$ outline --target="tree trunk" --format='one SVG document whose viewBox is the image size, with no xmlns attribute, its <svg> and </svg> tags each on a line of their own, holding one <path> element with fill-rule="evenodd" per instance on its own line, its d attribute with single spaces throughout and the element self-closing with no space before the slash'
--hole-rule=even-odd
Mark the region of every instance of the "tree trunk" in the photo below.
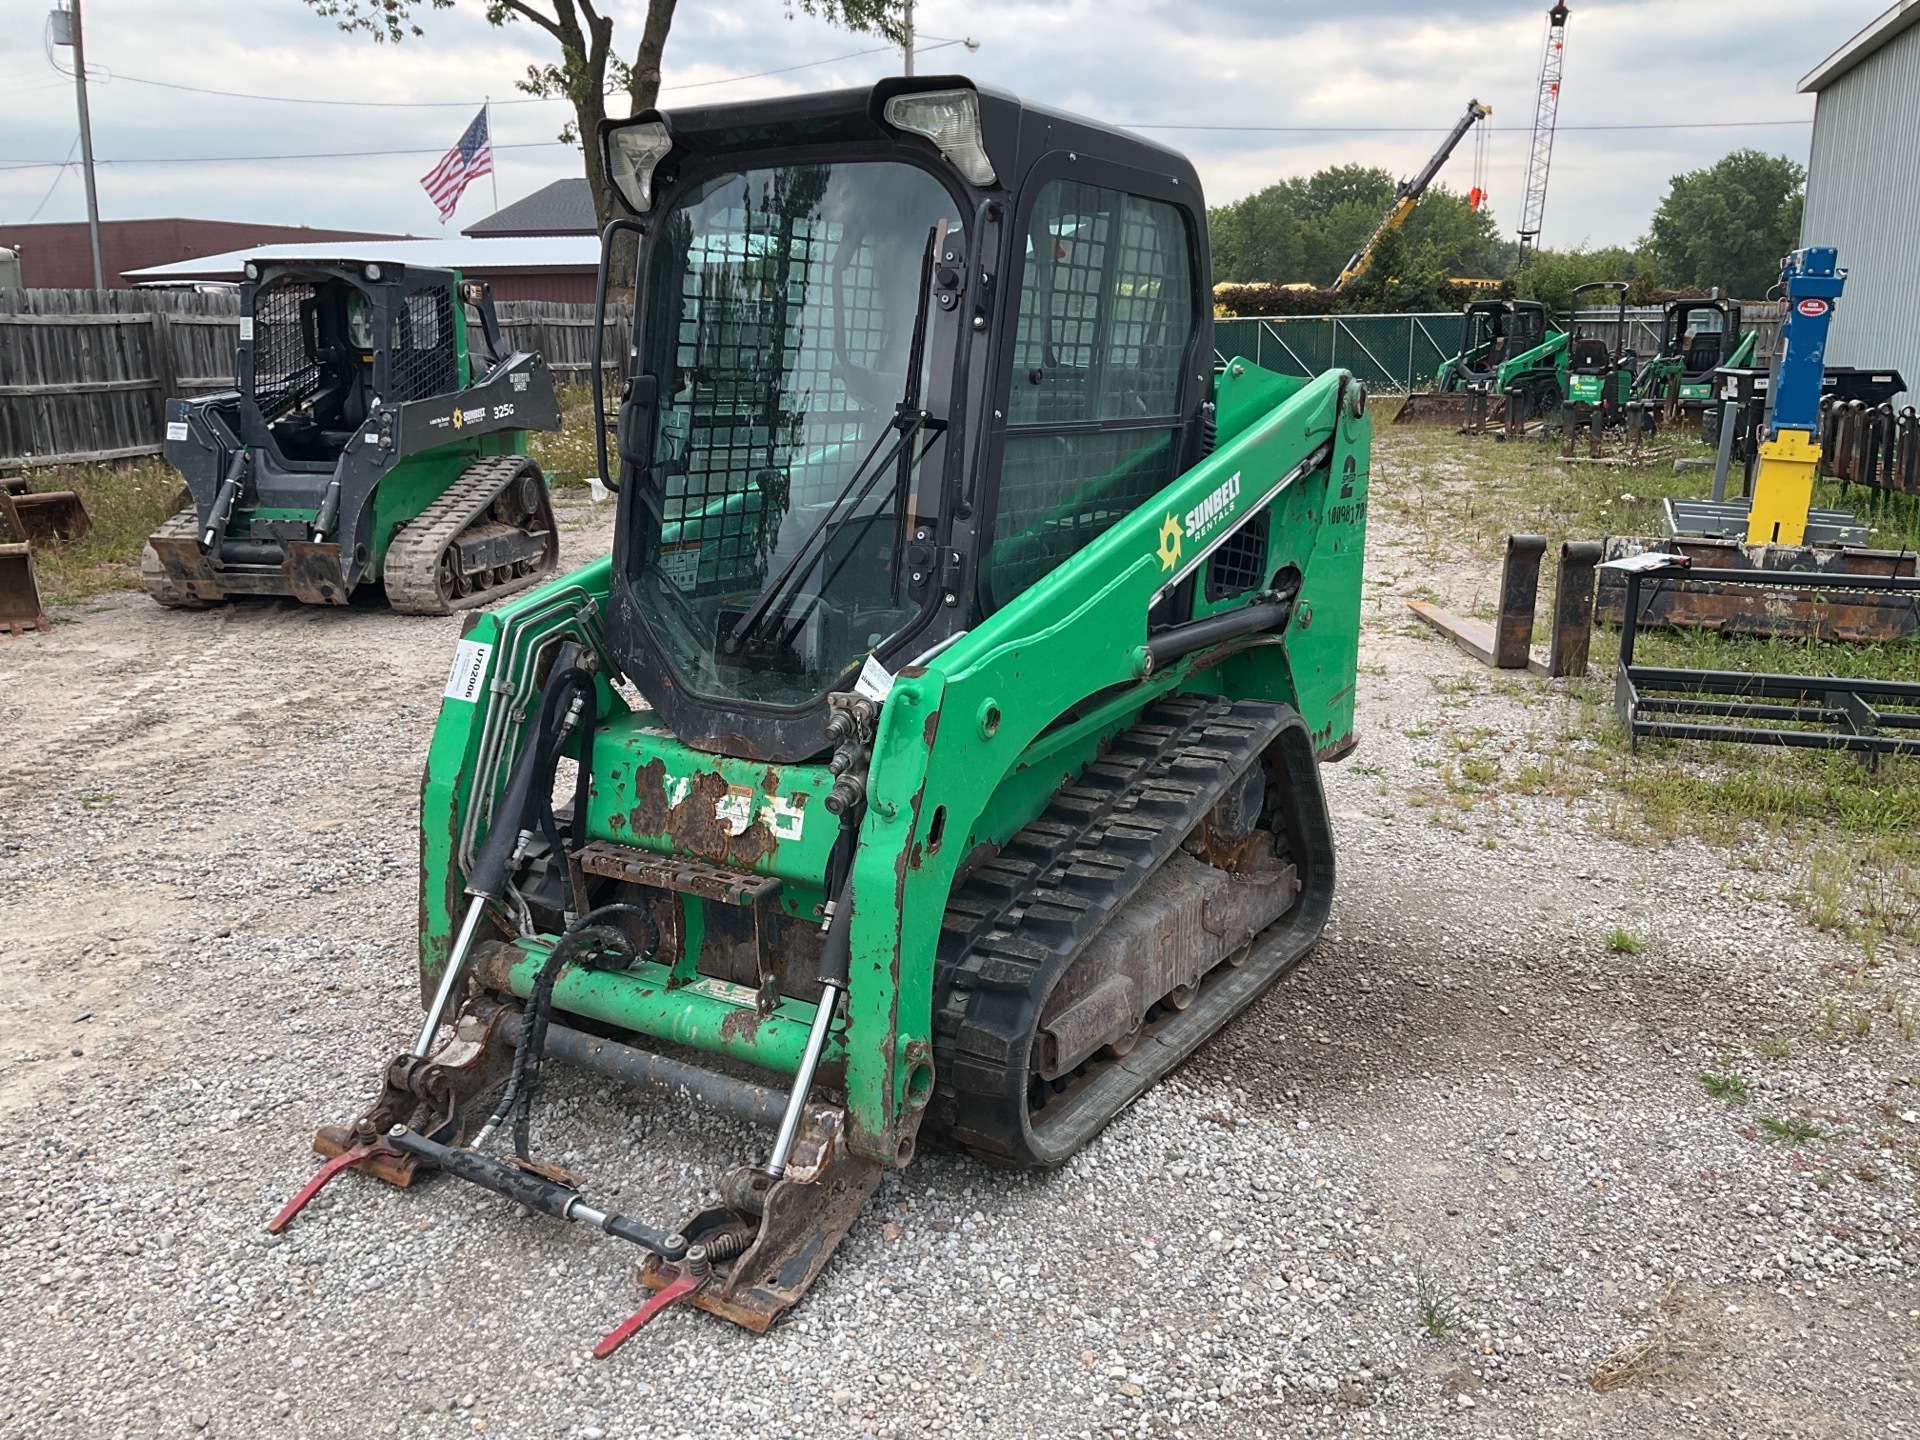
<svg viewBox="0 0 1920 1440">
<path fill-rule="evenodd" d="M 615 202 L 602 158 L 598 138 L 598 126 L 605 117 L 604 100 L 597 87 L 592 93 L 576 96 L 574 100 L 575 116 L 584 155 L 586 176 L 592 192 L 598 225 L 601 229 L 615 215 Z"/>
<path fill-rule="evenodd" d="M 630 88 L 631 114 L 637 115 L 656 106 L 662 78 L 662 59 L 677 0 L 649 0 L 647 17 L 631 72 Z"/>
</svg>

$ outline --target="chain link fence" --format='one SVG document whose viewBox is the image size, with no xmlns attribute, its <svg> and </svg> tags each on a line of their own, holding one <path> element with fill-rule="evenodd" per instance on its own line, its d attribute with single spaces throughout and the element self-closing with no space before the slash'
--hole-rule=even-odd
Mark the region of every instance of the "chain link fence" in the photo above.
<svg viewBox="0 0 1920 1440">
<path fill-rule="evenodd" d="M 1215 350 L 1222 361 L 1241 356 L 1273 372 L 1311 378 L 1335 368 L 1345 368 L 1375 389 L 1401 391 L 1429 387 L 1442 364 L 1457 352 L 1461 321 L 1459 312 L 1215 319 Z"/>
<path fill-rule="evenodd" d="M 1406 391 L 1430 387 L 1441 365 L 1458 351 L 1461 321 L 1459 312 L 1215 319 L 1215 357 L 1223 362 L 1238 355 L 1274 372 L 1312 378 L 1334 368 L 1345 368 L 1378 390 Z M 1644 359 L 1659 352 L 1665 311 L 1662 306 L 1634 306 L 1627 309 L 1628 348 Z M 1757 364 L 1765 365 L 1775 351 L 1781 319 L 1777 302 L 1743 302 L 1742 328 L 1757 331 Z M 1583 328 L 1589 324 L 1608 340 L 1619 312 L 1599 309 L 1580 312 Z"/>
</svg>

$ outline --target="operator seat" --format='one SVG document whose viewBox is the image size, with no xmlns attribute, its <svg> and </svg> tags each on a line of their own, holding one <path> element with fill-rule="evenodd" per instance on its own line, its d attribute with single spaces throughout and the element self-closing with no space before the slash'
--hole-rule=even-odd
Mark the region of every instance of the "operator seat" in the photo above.
<svg viewBox="0 0 1920 1440">
<path fill-rule="evenodd" d="M 1569 357 L 1569 368 L 1582 371 L 1595 371 L 1607 369 L 1612 363 L 1612 356 L 1604 341 L 1594 337 L 1582 337 L 1575 342 Z"/>
<path fill-rule="evenodd" d="M 1722 333 L 1715 331 L 1704 331 L 1694 335 L 1689 341 L 1683 365 L 1687 374 L 1703 374 L 1713 369 L 1721 363 Z"/>
</svg>

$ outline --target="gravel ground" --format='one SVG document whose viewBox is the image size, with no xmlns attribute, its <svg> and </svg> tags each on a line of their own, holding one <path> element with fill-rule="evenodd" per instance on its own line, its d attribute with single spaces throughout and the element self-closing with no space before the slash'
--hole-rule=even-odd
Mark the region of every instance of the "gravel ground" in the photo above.
<svg viewBox="0 0 1920 1440">
<path fill-rule="evenodd" d="M 1824 1040 L 1817 1017 L 1859 955 L 1805 924 L 1785 878 L 1697 844 L 1639 845 L 1602 806 L 1515 795 L 1464 810 L 1425 804 L 1465 722 L 1524 756 L 1565 711 L 1530 682 L 1503 685 L 1404 622 L 1403 596 L 1423 585 L 1463 608 L 1492 586 L 1486 571 L 1437 571 L 1376 512 L 1358 756 L 1326 772 L 1341 846 L 1341 889 L 1328 939 L 1307 964 L 1057 1175 L 1013 1178 L 937 1152 L 889 1179 L 807 1303 L 763 1339 L 690 1312 L 670 1314 L 604 1365 L 587 1358 L 592 1342 L 638 1304 L 631 1248 L 441 1183 L 408 1194 L 346 1176 L 277 1243 L 262 1224 L 310 1172 L 313 1127 L 357 1112 L 382 1061 L 412 1037 L 416 783 L 457 623 L 260 604 L 178 615 L 127 595 L 69 611 L 55 634 L 0 647 L 0 1106 L 0 1434 L 11 1436 L 609 1436 L 1920 1435 L 1913 1339 L 1920 1334 L 1920 1057 L 1888 1015 Z M 640 1216 L 669 1218 L 763 1140 L 755 1133 L 572 1076 L 548 1088 L 535 1139 Z M 568 561 L 593 554 L 607 512 L 569 508 Z M 1383 440 L 1375 486 L 1411 485 Z M 1616 929 L 1646 942 L 1636 954 L 1607 948 Z"/>
</svg>

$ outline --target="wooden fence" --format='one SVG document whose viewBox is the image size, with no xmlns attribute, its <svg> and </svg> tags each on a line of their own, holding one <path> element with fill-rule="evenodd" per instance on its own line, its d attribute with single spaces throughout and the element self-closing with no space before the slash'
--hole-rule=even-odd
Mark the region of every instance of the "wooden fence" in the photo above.
<svg viewBox="0 0 1920 1440">
<path fill-rule="evenodd" d="M 161 453 L 166 400 L 233 388 L 239 317 L 238 294 L 157 290 L 0 290 L 0 469 L 124 459 Z M 510 350 L 540 351 L 561 382 L 586 384 L 591 370 L 594 338 L 592 306 L 540 301 L 508 301 L 497 304 L 505 343 Z M 601 363 L 610 383 L 624 369 L 632 331 L 632 306 L 611 306 Z M 470 343 L 476 354 L 484 354 L 479 326 L 470 325 Z"/>
<path fill-rule="evenodd" d="M 159 453 L 164 426 L 164 402 L 172 395 L 190 396 L 232 387 L 239 304 L 237 295 L 172 291 L 0 290 L 0 468 L 120 459 Z"/>
<path fill-rule="evenodd" d="M 526 300 L 496 302 L 506 348 L 539 352 L 561 382 L 589 384 L 594 342 L 594 311 L 591 305 Z M 633 305 L 610 305 L 600 360 L 607 383 L 614 384 L 625 369 L 632 331 Z M 478 354 L 485 353 L 478 326 L 470 324 L 470 347 Z M 609 401 L 617 402 L 617 387 Z"/>
</svg>

